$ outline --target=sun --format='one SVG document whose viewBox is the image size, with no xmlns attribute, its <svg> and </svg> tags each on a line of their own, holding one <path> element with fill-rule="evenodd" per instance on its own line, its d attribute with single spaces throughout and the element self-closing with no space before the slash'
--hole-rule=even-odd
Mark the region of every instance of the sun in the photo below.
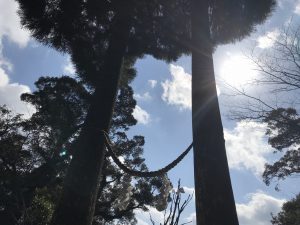
<svg viewBox="0 0 300 225">
<path fill-rule="evenodd" d="M 257 77 L 257 72 L 255 69 L 255 65 L 246 57 L 242 55 L 232 55 L 225 59 L 221 65 L 220 70 L 220 75 L 222 80 L 223 80 L 230 85 L 235 86 L 242 86 L 248 83 Z"/>
</svg>

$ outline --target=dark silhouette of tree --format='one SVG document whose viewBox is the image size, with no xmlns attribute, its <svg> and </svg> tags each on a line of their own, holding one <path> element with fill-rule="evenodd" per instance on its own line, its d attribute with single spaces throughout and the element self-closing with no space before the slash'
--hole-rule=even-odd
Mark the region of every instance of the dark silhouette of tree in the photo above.
<svg viewBox="0 0 300 225">
<path fill-rule="evenodd" d="M 239 0 L 231 1 L 193 0 L 189 1 L 185 0 L 138 1 L 130 0 L 125 2 L 117 0 L 108 1 L 62 0 L 58 1 L 18 0 L 20 4 L 22 22 L 38 40 L 59 50 L 69 52 L 81 77 L 91 83 L 95 90 L 70 168 L 66 179 L 61 202 L 58 207 L 52 224 L 66 225 L 77 224 L 90 224 L 94 209 L 102 166 L 104 161 L 103 136 L 99 137 L 99 132 L 108 130 L 119 79 L 123 56 L 139 57 L 145 54 L 150 54 L 159 59 L 172 60 L 176 59 L 180 54 L 192 51 L 193 55 L 193 95 L 193 122 L 195 153 L 195 171 L 198 224 L 237 224 L 225 150 L 221 122 L 220 118 L 213 71 L 212 54 L 213 48 L 220 44 L 236 41 L 241 39 L 252 31 L 255 24 L 261 23 L 268 16 L 276 0 Z M 191 32 L 194 39 L 190 43 Z"/>
<path fill-rule="evenodd" d="M 272 43 L 272 46 L 263 50 L 254 48 L 249 50 L 249 54 L 246 55 L 253 64 L 253 67 L 258 74 L 258 76 L 248 83 L 263 88 L 276 97 L 276 100 L 271 101 L 263 96 L 252 95 L 241 89 L 228 85 L 233 92 L 233 96 L 244 98 L 248 101 L 243 101 L 241 106 L 237 105 L 236 109 L 231 110 L 230 117 L 238 120 L 247 119 L 261 121 L 265 119 L 270 114 L 272 110 L 276 110 L 280 108 L 296 107 L 298 94 L 300 86 L 300 52 L 299 25 L 294 25 L 292 20 L 292 22 L 280 29 L 276 37 L 268 37 Z"/>
<path fill-rule="evenodd" d="M 272 218 L 271 223 L 274 225 L 296 225 L 300 223 L 300 195 L 299 193 L 296 197 L 289 201 L 283 204 L 282 209 L 276 216 L 274 216 L 272 214 Z"/>
<path fill-rule="evenodd" d="M 292 108 L 280 108 L 273 110 L 268 114 L 264 120 L 267 124 L 267 130 L 266 134 L 269 136 L 268 141 L 270 145 L 274 148 L 276 152 L 284 152 L 284 155 L 278 160 L 272 164 L 265 164 L 265 170 L 263 174 L 264 181 L 268 186 L 271 180 L 275 178 L 279 179 L 284 179 L 289 176 L 296 175 L 300 175 L 300 149 L 297 147 L 300 143 L 300 119 L 298 114 L 296 110 Z"/>
<path fill-rule="evenodd" d="M 54 208 L 58 201 L 67 167 L 73 154 L 73 148 L 78 138 L 78 134 L 85 119 L 87 107 L 91 94 L 80 82 L 68 77 L 53 78 L 47 77 L 42 77 L 36 83 L 37 90 L 31 94 L 23 94 L 22 99 L 27 102 L 33 104 L 37 110 L 29 120 L 22 119 L 20 115 L 14 115 L 6 108 L 2 106 L 0 123 L 1 137 L 0 166 L 1 172 L 1 190 L 0 194 L 1 204 L 0 220 L 7 225 L 18 224 L 27 225 L 49 224 Z M 122 221 L 123 224 L 135 224 L 134 209 L 147 210 L 147 206 L 165 209 L 167 197 L 165 191 L 170 183 L 166 176 L 155 178 L 132 178 L 122 173 L 115 164 L 106 158 L 105 165 L 101 179 L 94 218 L 94 224 L 112 223 L 116 220 Z M 117 148 L 117 155 L 123 157 L 125 163 L 128 167 L 136 168 L 142 171 L 148 171 L 142 156 L 144 141 L 143 136 L 135 136 L 130 140 L 125 132 L 137 122 L 131 114 L 136 105 L 131 87 L 124 84 L 119 91 L 111 126 L 111 131 L 110 135 L 115 141 Z M 58 114 L 56 108 L 60 109 Z"/>
<path fill-rule="evenodd" d="M 300 25 L 294 25 L 292 21 L 281 29 L 280 29 L 277 37 L 268 37 L 273 43 L 271 47 L 259 52 L 253 49 L 249 57 L 256 66 L 256 70 L 260 72 L 260 77 L 255 80 L 255 84 L 264 85 L 268 86 L 274 93 L 284 93 L 299 90 L 300 86 L 300 60 L 299 56 L 300 54 L 299 33 Z"/>
<path fill-rule="evenodd" d="M 275 0 L 254 1 L 240 0 L 227 0 L 223 1 L 207 0 L 192 0 L 192 90 L 192 109 L 194 152 L 196 211 L 198 225 L 209 225 L 213 224 L 224 225 L 230 224 L 237 225 L 238 222 L 232 190 L 225 148 L 222 123 L 221 120 L 214 75 L 212 54 L 217 45 L 240 40 L 254 30 L 256 24 L 262 23 L 271 12 L 275 4 Z"/>
<path fill-rule="evenodd" d="M 100 131 L 108 131 L 114 102 L 118 87 L 123 56 L 128 56 L 131 60 L 144 54 L 150 54 L 159 59 L 176 60 L 180 54 L 188 52 L 187 44 L 190 37 L 189 2 L 185 0 L 173 1 L 169 0 L 159 1 L 134 0 L 124 1 L 114 0 L 110 1 L 80 0 L 60 0 L 56 1 L 48 0 L 17 0 L 20 4 L 20 14 L 23 25 L 30 30 L 33 36 L 43 43 L 64 52 L 69 52 L 80 77 L 94 88 L 94 93 L 88 109 L 86 118 L 82 128 L 66 178 L 62 196 L 53 218 L 53 224 L 65 225 L 78 224 L 91 224 L 101 174 L 104 161 L 104 138 Z M 175 18 L 181 18 L 175 22 Z"/>
<path fill-rule="evenodd" d="M 185 191 L 183 187 L 181 187 L 180 180 L 178 182 L 177 189 L 173 189 L 172 192 L 169 197 L 169 204 L 168 208 L 164 212 L 164 220 L 161 224 L 160 222 L 159 225 L 183 225 L 187 224 L 192 223 L 192 221 L 181 223 L 180 224 L 180 219 L 183 212 L 186 207 L 190 202 L 193 198 L 193 195 L 189 194 L 188 194 L 187 198 L 183 201 L 182 200 L 182 194 L 186 192 Z M 151 215 L 150 213 L 150 220 L 152 224 L 152 225 L 156 224 Z"/>
<path fill-rule="evenodd" d="M 241 120 L 253 120 L 259 122 L 267 123 L 267 129 L 266 133 L 269 143 L 274 149 L 274 153 L 285 153 L 277 160 L 271 164 L 266 164 L 263 176 L 264 181 L 268 186 L 274 178 L 278 181 L 290 176 L 299 175 L 300 171 L 300 151 L 298 147 L 300 135 L 299 116 L 296 109 L 297 105 L 300 77 L 300 69 L 299 26 L 295 26 L 292 22 L 281 29 L 277 37 L 269 37 L 273 44 L 270 48 L 260 51 L 252 49 L 249 58 L 255 65 L 259 75 L 253 82 L 253 84 L 262 86 L 279 99 L 275 103 L 260 97 L 247 94 L 246 91 L 230 86 L 234 94 L 247 100 L 247 102 L 242 102 L 243 105 L 238 107 L 231 112 L 231 118 Z M 281 97 L 285 98 L 283 102 L 280 101 Z M 278 182 L 275 188 L 278 189 Z"/>
<path fill-rule="evenodd" d="M 19 193 L 19 189 L 20 179 L 27 169 L 33 167 L 29 151 L 23 150 L 23 146 L 26 141 L 26 136 L 20 134 L 19 129 L 23 121 L 22 120 L 21 115 L 13 115 L 10 110 L 6 109 L 8 108 L 4 106 L 0 108 L 0 179 L 0 196 L 1 194 L 0 203 L 1 207 L 0 214 L 1 222 L 4 224 L 16 224 L 16 218 L 21 216 L 20 211 L 21 213 L 23 207 L 21 201 L 18 201 L 20 197 Z"/>
</svg>

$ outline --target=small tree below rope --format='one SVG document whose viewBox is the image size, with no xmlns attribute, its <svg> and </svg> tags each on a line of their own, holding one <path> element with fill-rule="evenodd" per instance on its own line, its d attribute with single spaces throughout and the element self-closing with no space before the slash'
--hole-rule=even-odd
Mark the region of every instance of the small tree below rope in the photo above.
<svg viewBox="0 0 300 225">
<path fill-rule="evenodd" d="M 180 218 L 182 214 L 183 211 L 193 198 L 193 194 L 189 194 L 187 198 L 182 202 L 182 194 L 185 193 L 183 186 L 182 188 L 179 179 L 177 189 L 173 189 L 172 192 L 171 196 L 169 196 L 169 211 L 165 210 L 164 213 L 164 219 L 163 223 L 158 224 L 161 225 L 183 225 L 191 223 L 193 221 L 189 221 L 184 223 L 180 223 Z M 151 215 L 150 213 L 150 220 L 152 224 L 152 225 L 156 224 Z"/>
</svg>

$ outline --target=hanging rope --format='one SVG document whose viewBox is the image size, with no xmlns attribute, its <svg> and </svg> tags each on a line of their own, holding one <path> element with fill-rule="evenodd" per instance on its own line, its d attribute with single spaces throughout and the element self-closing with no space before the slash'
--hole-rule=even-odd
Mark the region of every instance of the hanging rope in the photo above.
<svg viewBox="0 0 300 225">
<path fill-rule="evenodd" d="M 104 135 L 104 139 L 105 145 L 108 150 L 108 154 L 112 157 L 113 161 L 117 164 L 117 166 L 121 169 L 126 173 L 132 176 L 141 177 L 156 177 L 165 174 L 176 166 L 189 152 L 192 148 L 193 147 L 193 143 L 191 143 L 183 153 L 176 158 L 176 159 L 166 166 L 158 170 L 154 171 L 150 171 L 144 172 L 130 169 L 119 160 L 113 149 L 114 147 L 109 138 L 108 134 L 104 131 L 102 131 Z"/>
</svg>

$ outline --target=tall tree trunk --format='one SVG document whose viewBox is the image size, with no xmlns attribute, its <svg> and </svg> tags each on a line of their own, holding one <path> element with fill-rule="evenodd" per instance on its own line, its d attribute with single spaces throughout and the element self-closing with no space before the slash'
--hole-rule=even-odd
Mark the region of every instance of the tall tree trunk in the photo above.
<svg viewBox="0 0 300 225">
<path fill-rule="evenodd" d="M 110 41 L 103 68 L 101 72 L 104 76 L 103 80 L 97 84 L 84 125 L 77 144 L 75 148 L 75 152 L 70 165 L 66 176 L 63 190 L 60 201 L 53 216 L 51 225 L 90 225 L 92 222 L 102 169 L 104 162 L 105 153 L 104 148 L 104 138 L 102 130 L 108 131 L 117 92 L 122 62 L 126 49 L 128 41 L 130 26 L 130 10 L 128 9 L 117 15 L 114 28 L 112 31 Z"/>
<path fill-rule="evenodd" d="M 209 11 L 208 0 L 192 0 L 192 82 L 192 114 L 193 132 L 194 154 L 194 165 L 195 187 L 196 203 L 197 225 L 238 225 L 236 210 L 230 178 L 225 146 L 224 136 L 218 101 L 214 73 L 212 53 L 213 51 L 210 34 L 209 19 Z"/>
</svg>

